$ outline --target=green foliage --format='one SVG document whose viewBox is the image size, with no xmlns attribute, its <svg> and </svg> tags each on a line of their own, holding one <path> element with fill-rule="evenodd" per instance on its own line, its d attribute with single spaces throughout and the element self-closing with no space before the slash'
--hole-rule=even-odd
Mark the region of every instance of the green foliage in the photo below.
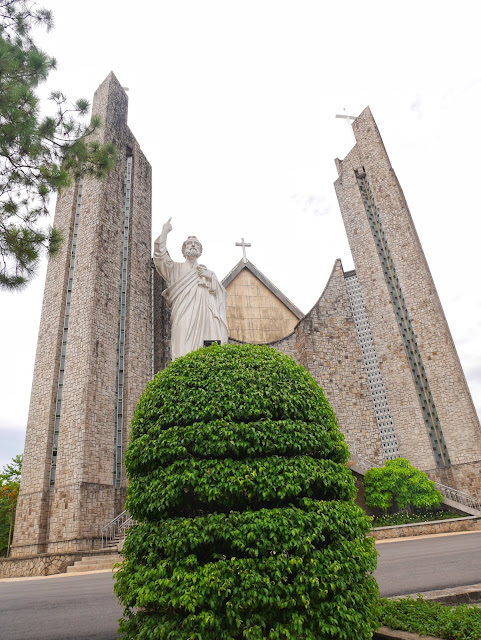
<svg viewBox="0 0 481 640">
<path fill-rule="evenodd" d="M 435 483 L 429 480 L 426 474 L 412 466 L 407 459 L 398 458 L 393 460 L 388 460 L 384 467 L 370 469 L 364 476 L 365 497 L 367 505 L 371 508 L 379 508 L 385 510 L 397 506 L 398 510 L 408 510 L 414 507 L 418 509 L 428 509 L 440 505 L 444 497 L 435 488 Z"/>
<path fill-rule="evenodd" d="M 466 517 L 466 515 L 444 510 L 427 510 L 429 511 L 410 513 L 403 512 L 379 516 L 374 516 L 371 526 L 376 527 L 391 526 L 398 525 L 441 520 L 455 518 L 459 518 Z"/>
<path fill-rule="evenodd" d="M 116 151 L 112 144 L 102 145 L 88 137 L 100 126 L 99 118 L 93 118 L 87 127 L 77 119 L 87 114 L 89 106 L 86 100 L 81 99 L 69 106 L 65 95 L 58 91 L 52 92 L 50 98 L 54 105 L 54 114 L 40 118 L 37 86 L 46 80 L 50 71 L 56 68 L 56 61 L 35 46 L 31 33 L 32 27 L 39 25 L 50 29 L 53 24 L 51 11 L 36 8 L 34 0 L 0 0 L 0 288 L 20 288 L 35 272 L 42 249 L 53 255 L 58 249 L 61 238 L 58 231 L 41 224 L 48 213 L 48 200 L 51 193 L 62 189 L 83 172 L 98 177 L 106 175 L 116 161 Z"/>
<path fill-rule="evenodd" d="M 461 605 L 453 607 L 447 607 L 439 603 L 426 601 L 419 595 L 417 599 L 407 598 L 397 600 L 381 599 L 382 607 L 381 624 L 390 627 L 423 635 L 428 635 L 449 640 L 479 640 L 481 636 L 481 609 L 477 607 L 471 607 L 467 605 Z"/>
<path fill-rule="evenodd" d="M 0 473 L 0 556 L 8 556 L 13 533 L 16 506 L 20 485 L 20 481 L 23 455 L 16 455 L 9 464 L 6 465 Z"/>
<path fill-rule="evenodd" d="M 325 395 L 310 375 L 290 358 L 266 347 L 247 345 L 215 345 L 178 358 L 148 384 L 135 412 L 125 461 L 130 480 L 127 507 L 139 523 L 130 530 L 123 551 L 125 559 L 116 577 L 115 590 L 125 609 L 119 630 L 128 638 L 151 640 L 297 638 L 313 639 L 370 639 L 377 622 L 378 589 L 372 574 L 377 564 L 373 538 L 367 537 L 371 521 L 353 501 L 355 483 L 345 464 L 350 456 Z"/>
</svg>

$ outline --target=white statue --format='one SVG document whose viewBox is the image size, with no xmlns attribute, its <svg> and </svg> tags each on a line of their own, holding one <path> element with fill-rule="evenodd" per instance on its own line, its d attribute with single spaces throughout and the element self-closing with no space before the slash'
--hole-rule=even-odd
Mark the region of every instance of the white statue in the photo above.
<svg viewBox="0 0 481 640">
<path fill-rule="evenodd" d="M 226 315 L 226 291 L 213 272 L 196 262 L 202 252 L 202 246 L 195 236 L 189 236 L 182 246 L 182 253 L 185 258 L 185 262 L 176 262 L 171 259 L 166 247 L 167 234 L 172 230 L 171 217 L 163 226 L 162 232 L 154 244 L 154 263 L 158 271 L 170 286 L 162 292 L 171 310 L 171 350 L 172 360 L 204 346 L 204 340 L 219 340 L 223 343 L 227 342 L 228 334 Z"/>
</svg>

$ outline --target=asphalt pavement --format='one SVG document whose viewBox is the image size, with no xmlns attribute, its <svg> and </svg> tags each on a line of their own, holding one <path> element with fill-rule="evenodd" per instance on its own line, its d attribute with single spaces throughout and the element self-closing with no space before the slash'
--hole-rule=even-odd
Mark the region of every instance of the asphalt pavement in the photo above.
<svg viewBox="0 0 481 640">
<path fill-rule="evenodd" d="M 412 538 L 406 540 L 398 539 L 394 542 L 381 542 L 376 545 L 378 552 L 378 567 L 374 575 L 378 582 L 382 596 L 387 597 L 481 583 L 481 532 L 467 532 L 450 535 L 440 535 Z"/>
<path fill-rule="evenodd" d="M 0 582 L 0 640 L 117 640 L 117 622 L 122 614 L 122 609 L 113 593 L 113 579 L 111 571 L 79 575 L 65 574 L 57 576 L 26 580 L 12 580 Z"/>
<path fill-rule="evenodd" d="M 0 640 L 117 640 L 117 620 L 122 614 L 122 610 L 112 590 L 113 582 L 111 571 L 77 575 L 71 574 L 43 578 L 19 580 L 0 580 Z M 378 568 L 375 573 L 383 596 L 400 595 L 471 584 L 481 583 L 481 532 L 433 536 L 377 543 L 376 547 L 379 553 Z"/>
</svg>

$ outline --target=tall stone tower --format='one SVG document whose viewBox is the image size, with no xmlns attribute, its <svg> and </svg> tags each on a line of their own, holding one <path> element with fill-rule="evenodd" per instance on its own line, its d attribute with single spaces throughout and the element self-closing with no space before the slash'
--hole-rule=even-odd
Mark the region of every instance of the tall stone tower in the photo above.
<svg viewBox="0 0 481 640">
<path fill-rule="evenodd" d="M 379 378 L 384 388 L 384 400 L 390 413 L 400 455 L 407 458 L 417 467 L 428 472 L 433 479 L 457 488 L 475 492 L 481 490 L 481 429 L 471 397 L 433 281 L 403 193 L 391 165 L 373 117 L 368 107 L 353 123 L 356 144 L 344 160 L 336 160 L 339 176 L 335 186 L 355 266 L 357 281 L 351 283 L 350 295 L 363 300 L 368 324 L 371 330 L 370 348 L 380 370 Z"/>
<path fill-rule="evenodd" d="M 119 150 L 118 163 L 106 180 L 84 177 L 59 195 L 54 224 L 65 234 L 61 254 L 48 264 L 27 431 L 21 487 L 18 503 L 12 556 L 89 549 L 97 546 L 101 528 L 122 509 L 125 496 L 125 477 L 122 460 L 128 437 L 127 430 L 136 404 L 152 372 L 151 168 L 127 125 L 128 98 L 112 72 L 95 92 L 92 113 L 99 115 L 103 124 L 97 136 L 101 142 L 113 142 Z"/>
</svg>

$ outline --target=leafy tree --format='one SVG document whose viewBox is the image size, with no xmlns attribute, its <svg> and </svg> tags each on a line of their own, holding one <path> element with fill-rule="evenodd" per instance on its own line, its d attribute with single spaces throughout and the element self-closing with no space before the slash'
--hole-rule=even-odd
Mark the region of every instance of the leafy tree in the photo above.
<svg viewBox="0 0 481 640">
<path fill-rule="evenodd" d="M 87 127 L 77 119 L 88 112 L 89 104 L 85 99 L 79 99 L 69 108 L 65 94 L 58 91 L 52 92 L 50 98 L 55 106 L 53 115 L 41 117 L 36 89 L 47 78 L 50 71 L 56 68 L 56 60 L 35 46 L 31 34 L 33 26 L 42 26 L 49 30 L 53 25 L 52 13 L 45 9 L 37 9 L 34 0 L 0 0 L 0 288 L 12 289 L 24 286 L 35 272 L 42 249 L 52 256 L 58 249 L 62 238 L 56 228 L 47 228 L 42 222 L 48 214 L 48 202 L 50 194 L 63 188 L 82 173 L 103 177 L 116 162 L 116 150 L 112 144 L 102 145 L 89 137 L 101 124 L 95 116 Z"/>
<path fill-rule="evenodd" d="M 178 358 L 148 384 L 134 415 L 126 460 L 129 482 L 127 507 L 139 523 L 130 530 L 123 551 L 125 559 L 117 574 L 115 590 L 125 609 L 119 628 L 127 638 L 188 640 L 193 638 L 220 640 L 302 638 L 308 640 L 370 638 L 376 623 L 378 588 L 371 574 L 377 564 L 373 539 L 366 536 L 371 521 L 353 501 L 356 486 L 346 464 L 349 454 L 324 393 L 308 372 L 290 358 L 270 348 L 252 345 L 215 345 Z"/>
<path fill-rule="evenodd" d="M 440 505 L 443 499 L 442 494 L 435 489 L 435 483 L 429 479 L 425 473 L 417 469 L 406 459 L 400 458 L 386 461 L 385 466 L 380 468 L 372 468 L 364 475 L 365 501 L 370 508 L 380 508 L 386 512 L 391 507 L 399 510 L 409 510 L 413 508 L 424 510 Z"/>
<path fill-rule="evenodd" d="M 15 513 L 20 484 L 20 481 L 23 455 L 19 454 L 14 457 L 10 463 L 6 465 L 0 473 L 0 556 L 8 556 L 13 535 Z"/>
</svg>

